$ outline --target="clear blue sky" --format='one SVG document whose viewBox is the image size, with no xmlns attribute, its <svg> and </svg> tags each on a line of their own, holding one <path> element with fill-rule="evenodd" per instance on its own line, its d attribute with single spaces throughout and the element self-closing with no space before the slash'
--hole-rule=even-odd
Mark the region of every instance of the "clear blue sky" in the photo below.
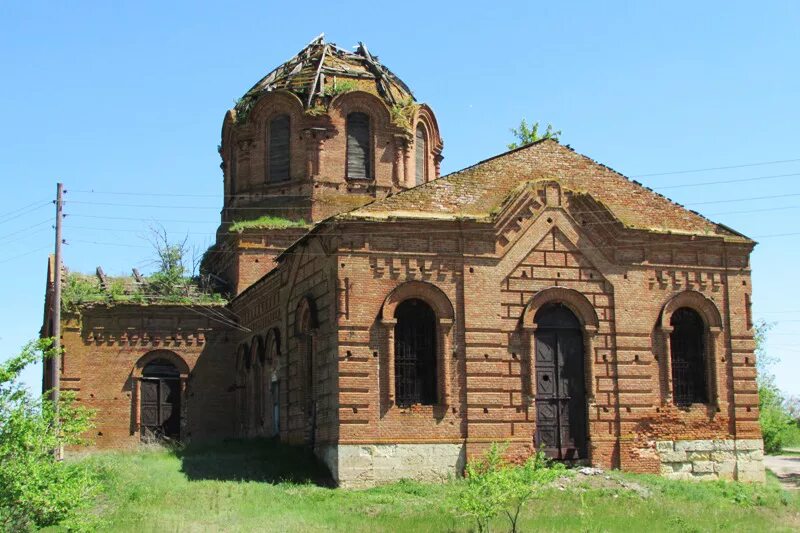
<svg viewBox="0 0 800 533">
<path fill-rule="evenodd" d="M 66 262 L 71 269 L 92 272 L 98 264 L 111 274 L 128 273 L 135 265 L 147 271 L 151 254 L 145 239 L 147 220 L 161 220 L 174 236 L 188 233 L 200 249 L 211 242 L 221 204 L 222 180 L 216 148 L 224 113 L 250 86 L 320 33 L 345 48 L 362 40 L 436 112 L 445 142 L 443 172 L 451 172 L 502 151 L 521 117 L 553 123 L 572 147 L 654 188 L 676 186 L 661 192 L 760 241 L 753 255 L 755 316 L 777 323 L 769 336 L 768 351 L 782 360 L 775 369 L 780 387 L 800 395 L 800 286 L 792 271 L 800 261 L 800 235 L 761 237 L 800 231 L 800 161 L 691 173 L 652 175 L 666 172 L 800 159 L 800 2 L 602 2 L 429 2 L 248 2 L 206 5 L 196 2 L 4 2 L 0 8 L 0 113 L 5 125 L 0 131 L 0 282 L 4 304 L 0 309 L 0 358 L 7 357 L 38 332 L 42 318 L 47 253 L 53 242 L 50 220 L 56 180 L 67 183 Z M 695 183 L 793 174 L 746 182 L 686 187 Z M 117 196 L 83 191 L 162 193 L 158 196 Z M 27 380 L 38 387 L 39 369 L 30 370 Z M 175 194 L 209 195 L 195 199 Z"/>
</svg>

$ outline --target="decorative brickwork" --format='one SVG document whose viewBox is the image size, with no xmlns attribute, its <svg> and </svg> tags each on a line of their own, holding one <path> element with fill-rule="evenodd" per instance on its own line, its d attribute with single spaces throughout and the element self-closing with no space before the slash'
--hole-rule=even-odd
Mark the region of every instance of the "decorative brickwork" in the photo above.
<svg viewBox="0 0 800 533">
<path fill-rule="evenodd" d="M 543 140 L 438 179 L 442 145 L 433 111 L 410 98 L 410 90 L 362 47 L 353 55 L 318 40 L 257 84 L 224 120 L 221 151 L 226 195 L 217 242 L 202 265 L 234 296 L 226 307 L 128 305 L 86 307 L 65 316 L 63 388 L 76 390 L 82 403 L 98 409 L 97 447 L 129 447 L 140 440 L 136 383 L 146 362 L 166 357 L 178 369 L 181 388 L 181 439 L 269 436 L 313 448 L 342 485 L 361 486 L 402 478 L 432 480 L 460 474 L 465 461 L 499 440 L 508 442 L 510 455 L 523 459 L 544 443 L 549 453 L 605 467 L 694 479 L 763 480 L 753 333 L 749 257 L 755 242 L 684 208 L 553 140 Z M 353 111 L 369 115 L 368 150 L 370 177 L 347 178 L 346 116 Z M 269 121 L 275 116 L 289 116 L 289 180 L 275 183 L 268 175 Z M 698 394 L 675 397 L 690 345 Z M 692 344 L 682 337 L 675 316 L 694 316 Z M 238 233 L 228 231 L 231 222 L 270 216 Z M 432 180 L 412 188 L 418 167 Z M 404 322 L 412 313 L 415 308 L 425 320 Z M 416 127 L 423 128 L 425 143 L 415 141 Z M 302 217 L 310 228 L 287 227 Z"/>
</svg>

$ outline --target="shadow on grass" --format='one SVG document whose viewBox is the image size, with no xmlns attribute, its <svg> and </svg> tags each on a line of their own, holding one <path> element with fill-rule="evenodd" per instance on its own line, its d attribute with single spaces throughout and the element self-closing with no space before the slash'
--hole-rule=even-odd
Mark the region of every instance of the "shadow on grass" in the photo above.
<svg viewBox="0 0 800 533">
<path fill-rule="evenodd" d="M 329 471 L 309 449 L 285 445 L 275 440 L 265 439 L 253 439 L 251 440 L 227 440 L 211 444 L 191 444 L 179 449 L 175 449 L 171 452 L 182 461 L 182 470 L 190 480 L 211 480 L 256 481 L 276 484 L 284 482 L 304 484 L 308 483 L 326 487 L 335 486 Z"/>
</svg>

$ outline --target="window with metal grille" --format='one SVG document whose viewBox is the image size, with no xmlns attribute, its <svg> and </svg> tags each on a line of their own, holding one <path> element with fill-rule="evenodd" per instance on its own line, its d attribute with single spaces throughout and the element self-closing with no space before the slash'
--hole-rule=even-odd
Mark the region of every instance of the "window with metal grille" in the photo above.
<svg viewBox="0 0 800 533">
<path fill-rule="evenodd" d="M 359 112 L 348 113 L 346 124 L 347 140 L 347 178 L 358 179 L 371 179 L 370 156 L 370 120 L 367 114 Z"/>
<path fill-rule="evenodd" d="M 269 150 L 268 154 L 269 162 L 269 168 L 268 181 L 272 183 L 290 180 L 290 120 L 288 115 L 280 115 L 270 121 L 269 134 Z"/>
<path fill-rule="evenodd" d="M 416 163 L 415 180 L 416 185 L 419 185 L 427 181 L 427 135 L 423 125 L 419 124 L 416 129 L 415 152 Z"/>
<path fill-rule="evenodd" d="M 395 331 L 395 390 L 396 404 L 401 407 L 406 407 L 414 404 L 431 405 L 437 402 L 436 327 L 436 316 L 429 305 L 418 299 L 409 299 L 400 304 L 395 313 L 396 322 Z"/>
<path fill-rule="evenodd" d="M 705 324 L 700 315 L 693 309 L 684 307 L 676 310 L 672 315 L 670 322 L 673 330 L 670 334 L 673 392 L 674 401 L 678 405 L 686 406 L 696 403 L 706 403 L 708 399 L 707 390 L 707 379 L 705 345 Z"/>
</svg>

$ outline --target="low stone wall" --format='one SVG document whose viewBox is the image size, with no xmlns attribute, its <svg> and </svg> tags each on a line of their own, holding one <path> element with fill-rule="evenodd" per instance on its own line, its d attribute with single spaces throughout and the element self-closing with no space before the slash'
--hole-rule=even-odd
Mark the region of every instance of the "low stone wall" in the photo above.
<svg viewBox="0 0 800 533">
<path fill-rule="evenodd" d="M 466 451 L 464 444 L 407 444 L 341 445 L 324 451 L 324 460 L 331 469 L 335 480 L 341 487 L 348 488 L 366 487 L 406 479 L 431 482 L 440 482 L 461 475 L 465 464 Z"/>
<path fill-rule="evenodd" d="M 657 441 L 656 448 L 661 464 L 661 473 L 667 478 L 685 480 L 724 479 L 751 482 L 763 482 L 765 478 L 763 459 L 763 441 L 759 439 L 740 439 L 738 440 L 691 440 Z"/>
</svg>

